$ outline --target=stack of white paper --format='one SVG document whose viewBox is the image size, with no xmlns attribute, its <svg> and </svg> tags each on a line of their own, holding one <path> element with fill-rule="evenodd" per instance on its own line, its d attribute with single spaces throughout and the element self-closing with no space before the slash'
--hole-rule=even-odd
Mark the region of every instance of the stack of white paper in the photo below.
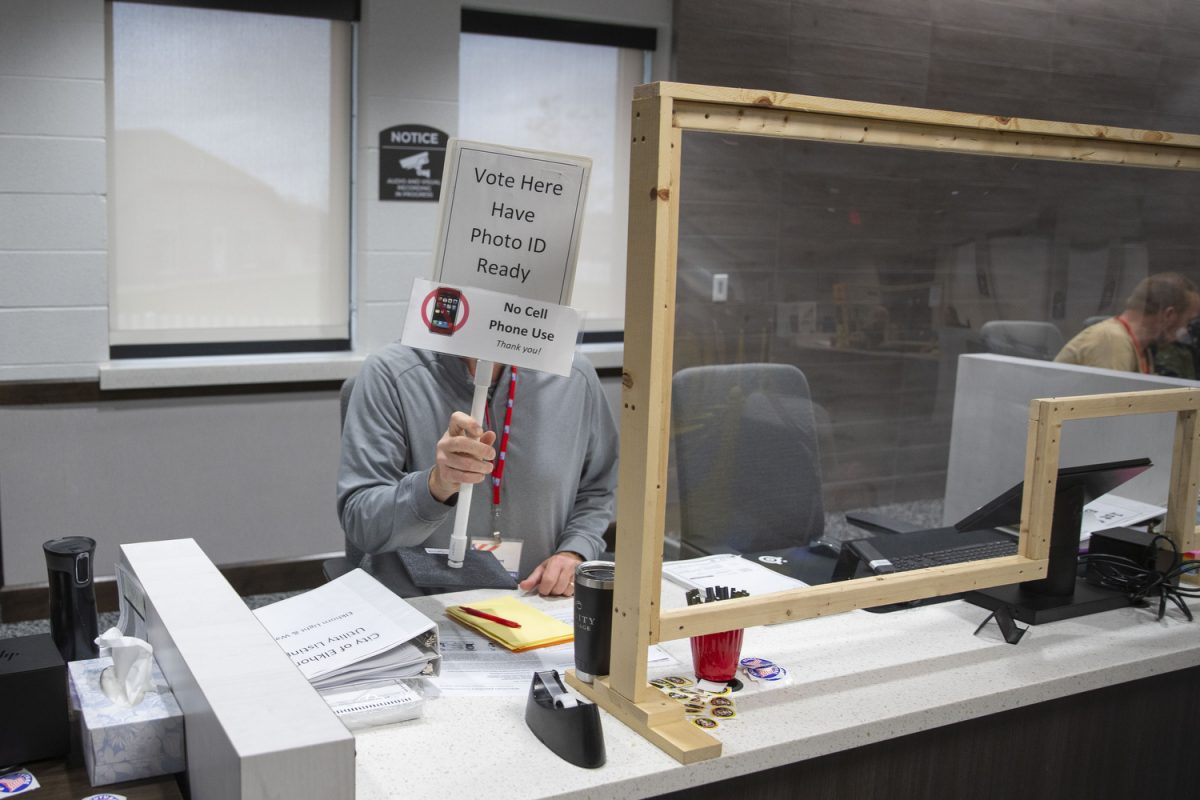
<svg viewBox="0 0 1200 800">
<path fill-rule="evenodd" d="M 718 554 L 686 560 L 664 562 L 662 566 L 662 576 L 686 589 L 700 589 L 721 586 L 745 590 L 752 595 L 783 591 L 808 585 L 800 581 L 782 574 L 735 554 Z"/>
<path fill-rule="evenodd" d="M 402 680 L 376 681 L 363 685 L 320 692 L 329 706 L 348 728 L 356 729 L 404 721 L 421 716 L 425 699 L 423 694 L 408 681 Z"/>
<path fill-rule="evenodd" d="M 309 681 L 319 689 L 335 688 L 369 680 L 437 675 L 439 662 L 436 624 L 361 569 L 357 569 L 323 586 L 258 609 L 255 614 Z"/>
<path fill-rule="evenodd" d="M 1131 526 L 1154 518 L 1165 517 L 1167 508 L 1123 497 L 1110 493 L 1094 500 L 1084 507 L 1080 541 L 1088 541 L 1093 532 L 1116 527 Z"/>
</svg>

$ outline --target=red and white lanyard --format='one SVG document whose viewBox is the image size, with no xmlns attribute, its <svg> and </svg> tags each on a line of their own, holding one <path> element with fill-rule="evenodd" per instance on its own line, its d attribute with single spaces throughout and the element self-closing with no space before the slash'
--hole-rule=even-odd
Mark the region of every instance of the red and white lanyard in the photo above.
<svg viewBox="0 0 1200 800">
<path fill-rule="evenodd" d="M 516 366 L 511 366 L 507 400 L 505 411 L 503 428 L 500 437 L 497 462 L 492 474 L 492 499 L 493 509 L 494 535 L 499 539 L 499 528 L 498 524 L 501 502 L 501 486 L 506 463 L 506 455 L 509 441 L 514 402 L 518 378 Z M 490 403 L 485 413 L 485 423 L 492 428 L 490 409 Z"/>
<path fill-rule="evenodd" d="M 1145 348 L 1141 347 L 1139 341 L 1126 321 L 1119 316 L 1115 318 L 1127 332 L 1133 344 L 1137 356 L 1139 372 L 1143 374 L 1149 374 L 1150 370 L 1147 356 Z"/>
</svg>

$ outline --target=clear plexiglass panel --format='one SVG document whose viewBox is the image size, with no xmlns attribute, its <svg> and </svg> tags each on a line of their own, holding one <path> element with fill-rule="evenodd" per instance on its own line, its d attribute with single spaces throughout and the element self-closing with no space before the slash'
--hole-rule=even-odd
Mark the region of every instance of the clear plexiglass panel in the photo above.
<svg viewBox="0 0 1200 800">
<path fill-rule="evenodd" d="M 923 528 L 957 522 L 945 504 L 960 357 L 988 353 L 1049 363 L 1084 326 L 1122 312 L 1133 288 L 1149 274 L 1173 270 L 1200 281 L 1200 176 L 1196 172 L 1109 166 L 689 132 L 683 138 L 675 332 L 672 437 L 666 537 L 689 557 L 712 551 L 763 552 L 804 544 L 814 537 L 861 538 L 868 533 L 845 523 L 846 511 L 868 510 Z M 1022 481 L 1028 397 L 994 410 L 1016 431 L 1008 473 L 990 478 L 1002 490 Z M 1182 341 L 1158 346 L 1159 373 L 1196 378 L 1197 353 L 1186 334 Z M 741 365 L 743 373 L 699 370 L 709 365 Z M 1147 455 L 1117 449 L 1102 460 Z M 973 462 L 985 465 L 992 454 L 979 452 Z M 999 419 L 975 419 L 977 425 L 1001 424 Z M 1169 469 L 1169 446 L 1159 474 Z"/>
</svg>

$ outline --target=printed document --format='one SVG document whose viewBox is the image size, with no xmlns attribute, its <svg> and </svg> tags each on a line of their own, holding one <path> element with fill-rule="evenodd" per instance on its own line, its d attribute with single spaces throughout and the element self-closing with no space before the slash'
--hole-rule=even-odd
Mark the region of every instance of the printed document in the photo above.
<svg viewBox="0 0 1200 800">
<path fill-rule="evenodd" d="M 1087 541 L 1093 532 L 1116 527 L 1127 527 L 1166 515 L 1166 508 L 1118 496 L 1110 493 L 1092 501 L 1084 507 L 1081 534 L 1081 541 Z"/>
</svg>

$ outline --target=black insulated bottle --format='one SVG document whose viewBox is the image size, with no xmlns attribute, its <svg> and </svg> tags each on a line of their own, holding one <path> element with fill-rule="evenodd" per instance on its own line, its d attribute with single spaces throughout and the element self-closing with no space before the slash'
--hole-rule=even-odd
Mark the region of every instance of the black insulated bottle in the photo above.
<svg viewBox="0 0 1200 800">
<path fill-rule="evenodd" d="M 93 581 L 93 560 L 96 542 L 88 537 L 72 536 L 47 541 L 43 544 L 49 581 L 51 637 L 66 662 L 98 658 L 98 648 L 95 643 L 98 633 L 98 622 Z"/>
<path fill-rule="evenodd" d="M 612 625 L 612 616 L 614 577 L 614 563 L 605 561 L 588 561 L 576 566 L 575 581 L 574 643 L 576 676 L 590 685 L 595 677 L 609 674 Z"/>
</svg>

